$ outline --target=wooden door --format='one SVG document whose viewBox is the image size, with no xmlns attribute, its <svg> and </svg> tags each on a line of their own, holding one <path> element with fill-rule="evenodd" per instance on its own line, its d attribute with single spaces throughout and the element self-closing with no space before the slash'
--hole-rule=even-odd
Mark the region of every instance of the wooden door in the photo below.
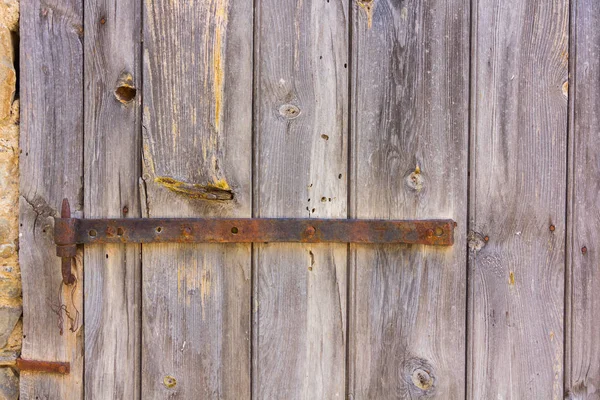
<svg viewBox="0 0 600 400">
<path fill-rule="evenodd" d="M 598 171 L 596 159 L 586 148 L 594 144 L 589 112 L 598 105 L 598 36 L 593 28 L 600 19 L 592 1 L 584 0 L 254 0 L 175 1 L 171 0 L 23 0 L 21 12 L 21 152 L 20 252 L 24 300 L 24 359 L 70 361 L 71 373 L 63 376 L 21 371 L 21 396 L 25 399 L 398 399 L 562 398 L 568 390 L 573 399 L 593 398 L 599 385 L 599 349 L 591 333 L 599 320 L 595 279 L 594 188 L 585 177 Z M 53 220 L 64 197 L 70 200 L 75 216 L 88 218 L 223 217 L 271 217 L 393 219 L 451 218 L 457 222 L 453 246 L 258 243 L 252 244 L 111 244 L 78 249 L 75 285 L 63 285 L 52 237 Z"/>
</svg>

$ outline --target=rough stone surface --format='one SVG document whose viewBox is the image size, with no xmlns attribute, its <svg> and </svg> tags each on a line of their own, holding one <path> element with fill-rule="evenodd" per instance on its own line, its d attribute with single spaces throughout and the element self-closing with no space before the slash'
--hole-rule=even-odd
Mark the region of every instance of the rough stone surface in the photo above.
<svg viewBox="0 0 600 400">
<path fill-rule="evenodd" d="M 17 400 L 19 397 L 19 392 L 18 377 L 12 368 L 8 367 L 0 368 L 0 399 L 5 400 Z"/>
<path fill-rule="evenodd" d="M 15 52 L 18 36 L 19 0 L 0 0 L 0 399 L 15 400 L 19 398 L 19 377 L 14 368 L 15 359 L 20 355 L 22 340 L 22 323 L 20 319 L 22 311 L 20 268 L 18 262 L 18 240 L 19 228 L 18 224 L 19 176 L 18 162 L 19 156 L 19 105 L 17 89 L 17 74 L 15 68 Z"/>
<path fill-rule="evenodd" d="M 8 342 L 8 338 L 10 337 L 20 318 L 22 313 L 22 309 L 20 306 L 16 306 L 0 305 L 0 348 L 4 348 Z"/>
</svg>

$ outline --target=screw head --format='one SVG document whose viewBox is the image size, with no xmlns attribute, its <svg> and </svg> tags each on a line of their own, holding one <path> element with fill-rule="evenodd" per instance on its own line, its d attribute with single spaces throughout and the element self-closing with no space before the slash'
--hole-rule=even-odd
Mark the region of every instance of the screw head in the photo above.
<svg viewBox="0 0 600 400">
<path fill-rule="evenodd" d="M 309 226 L 306 227 L 305 232 L 307 236 L 312 236 L 314 235 L 316 231 L 315 227 L 309 225 Z"/>
<path fill-rule="evenodd" d="M 581 250 L 582 254 L 586 254 L 587 252 L 587 247 L 585 246 L 581 248 Z"/>
<path fill-rule="evenodd" d="M 550 225 L 549 230 L 552 232 L 556 231 L 555 230 L 555 226 L 554 225 Z"/>
</svg>

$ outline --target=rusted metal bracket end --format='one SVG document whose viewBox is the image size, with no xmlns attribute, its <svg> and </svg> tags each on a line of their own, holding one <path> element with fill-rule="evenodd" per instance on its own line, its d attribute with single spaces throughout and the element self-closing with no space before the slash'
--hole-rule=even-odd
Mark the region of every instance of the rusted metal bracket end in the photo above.
<svg viewBox="0 0 600 400">
<path fill-rule="evenodd" d="M 65 375 L 70 373 L 70 362 L 39 361 L 35 360 L 26 360 L 19 358 L 16 361 L 17 368 L 21 371 L 31 371 L 49 373 L 53 373 Z"/>
<path fill-rule="evenodd" d="M 271 218 L 220 218 L 198 218 L 84 219 L 71 218 L 68 203 L 65 199 L 60 219 L 55 220 L 55 241 L 57 245 L 57 254 L 63 258 L 63 278 L 66 285 L 76 281 L 71 272 L 71 258 L 76 254 L 76 244 L 107 243 L 151 243 L 155 242 L 200 243 L 249 243 L 253 242 L 348 243 L 411 244 L 449 246 L 453 244 L 455 222 L 449 219 L 427 220 L 367 220 L 333 219 Z"/>
<path fill-rule="evenodd" d="M 64 284 L 69 285 L 73 284 L 75 282 L 76 278 L 72 271 L 72 261 L 76 254 L 77 249 L 76 242 L 76 225 L 78 220 L 71 218 L 70 206 L 68 200 L 65 198 L 62 203 L 61 212 L 61 218 L 55 220 L 55 242 L 57 246 L 57 256 L 61 257 L 62 266 L 61 267 Z"/>
</svg>

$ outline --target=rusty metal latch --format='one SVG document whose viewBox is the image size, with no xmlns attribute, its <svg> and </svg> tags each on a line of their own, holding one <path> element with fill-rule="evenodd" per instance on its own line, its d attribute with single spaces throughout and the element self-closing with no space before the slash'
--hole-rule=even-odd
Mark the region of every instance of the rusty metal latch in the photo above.
<svg viewBox="0 0 600 400">
<path fill-rule="evenodd" d="M 345 243 L 414 244 L 444 246 L 453 245 L 455 221 L 448 219 L 426 220 L 376 220 L 330 219 L 274 218 L 162 218 L 94 219 L 71 218 L 69 202 L 65 199 L 62 204 L 61 217 L 55 220 L 54 238 L 57 246 L 57 255 L 62 258 L 62 275 L 65 284 L 72 284 L 76 280 L 71 270 L 71 262 L 78 244 L 109 243 L 152 243 L 157 242 L 200 243 L 298 242 L 303 243 L 338 242 Z"/>
<path fill-rule="evenodd" d="M 49 373 L 54 373 L 58 374 L 65 375 L 70 373 L 70 363 L 68 362 L 49 361 L 27 360 L 19 358 L 16 361 L 16 367 L 21 371 L 31 371 Z"/>
</svg>

